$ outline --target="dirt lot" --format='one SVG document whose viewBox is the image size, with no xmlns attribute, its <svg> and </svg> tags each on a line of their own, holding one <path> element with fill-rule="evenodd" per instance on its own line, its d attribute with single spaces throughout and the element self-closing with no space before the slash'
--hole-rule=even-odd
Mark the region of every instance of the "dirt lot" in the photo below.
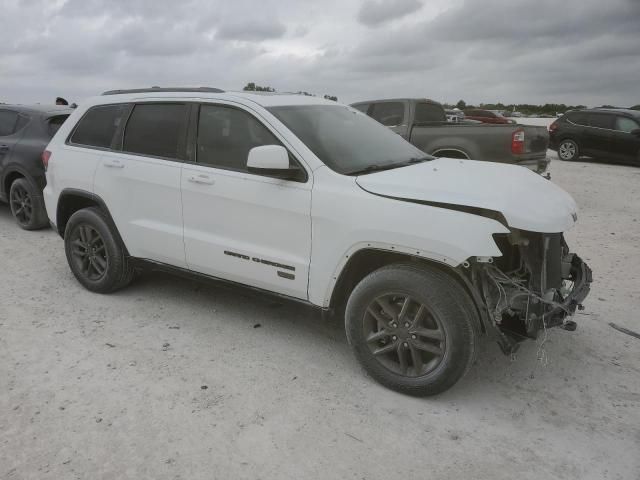
<svg viewBox="0 0 640 480">
<path fill-rule="evenodd" d="M 548 363 L 537 362 L 539 343 L 525 344 L 514 361 L 502 355 L 495 345 L 483 341 L 477 363 L 458 386 L 436 398 L 413 399 L 388 391 L 364 376 L 350 353 L 338 318 L 325 323 L 315 311 L 226 287 L 207 285 L 163 275 L 146 275 L 126 290 L 106 297 L 83 291 L 66 266 L 62 242 L 53 231 L 23 232 L 13 225 L 7 206 L 0 206 L 0 478 L 7 479 L 300 479 L 304 478 L 369 479 L 409 478 L 450 479 L 640 479 L 640 340 L 611 329 L 610 321 L 640 332 L 640 168 L 582 162 L 571 164 L 555 162 L 552 167 L 553 180 L 573 193 L 581 209 L 578 226 L 568 234 L 569 244 L 592 264 L 596 279 L 575 333 L 552 330 L 544 346 Z"/>
</svg>

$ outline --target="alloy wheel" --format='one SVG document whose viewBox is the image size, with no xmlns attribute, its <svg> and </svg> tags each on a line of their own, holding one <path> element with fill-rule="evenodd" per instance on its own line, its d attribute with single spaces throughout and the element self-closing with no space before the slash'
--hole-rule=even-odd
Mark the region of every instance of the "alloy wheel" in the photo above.
<svg viewBox="0 0 640 480">
<path fill-rule="evenodd" d="M 446 352 L 446 334 L 441 322 L 426 305 L 407 295 L 401 294 L 385 294 L 374 299 L 369 305 L 363 319 L 364 338 L 371 353 L 384 367 L 397 374 L 410 377 L 418 377 L 431 373 L 441 362 Z"/>
<path fill-rule="evenodd" d="M 73 230 L 71 239 L 71 253 L 72 259 L 79 272 L 88 279 L 94 281 L 100 280 L 106 273 L 109 263 L 105 244 L 103 239 L 99 232 L 91 226 L 86 224 L 80 224 Z"/>
<path fill-rule="evenodd" d="M 572 159 L 576 153 L 576 145 L 572 142 L 564 142 L 559 146 L 559 150 L 558 152 L 561 159 L 566 160 Z"/>
<path fill-rule="evenodd" d="M 31 197 L 27 189 L 20 185 L 14 185 L 10 194 L 10 205 L 13 213 L 16 219 L 20 224 L 25 225 L 29 224 L 33 216 L 33 206 Z"/>
</svg>

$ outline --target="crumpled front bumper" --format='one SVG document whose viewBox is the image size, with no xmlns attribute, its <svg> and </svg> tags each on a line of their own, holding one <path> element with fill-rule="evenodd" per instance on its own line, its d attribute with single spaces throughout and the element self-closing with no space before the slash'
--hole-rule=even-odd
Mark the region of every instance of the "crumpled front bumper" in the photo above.
<svg viewBox="0 0 640 480">
<path fill-rule="evenodd" d="M 552 327 L 561 325 L 565 322 L 566 318 L 572 316 L 576 310 L 582 308 L 582 301 L 586 298 L 590 291 L 590 285 L 593 280 L 592 271 L 588 265 L 577 255 L 573 254 L 571 265 L 571 277 L 573 280 L 573 287 L 564 300 L 545 315 L 545 327 Z"/>
</svg>

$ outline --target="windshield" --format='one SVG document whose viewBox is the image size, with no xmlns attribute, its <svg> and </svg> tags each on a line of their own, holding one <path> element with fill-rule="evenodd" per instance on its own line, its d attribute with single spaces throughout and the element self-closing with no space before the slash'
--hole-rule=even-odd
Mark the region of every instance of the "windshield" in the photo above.
<svg viewBox="0 0 640 480">
<path fill-rule="evenodd" d="M 339 105 L 300 105 L 272 107 L 267 109 L 288 128 L 321 160 L 331 169 L 342 174 L 366 173 L 365 170 L 370 171 L 392 168 L 414 163 L 419 160 L 432 158 L 403 139 L 397 134 L 360 112 L 350 107 Z"/>
</svg>

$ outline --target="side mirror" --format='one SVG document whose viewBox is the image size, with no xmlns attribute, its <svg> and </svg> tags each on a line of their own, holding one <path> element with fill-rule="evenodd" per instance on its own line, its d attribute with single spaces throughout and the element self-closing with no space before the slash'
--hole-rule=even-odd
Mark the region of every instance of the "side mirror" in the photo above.
<svg viewBox="0 0 640 480">
<path fill-rule="evenodd" d="M 277 145 L 265 145 L 252 148 L 249 152 L 247 162 L 247 168 L 249 172 L 284 179 L 297 179 L 300 175 L 300 169 L 295 167 L 290 166 L 288 151 L 284 147 Z"/>
</svg>

